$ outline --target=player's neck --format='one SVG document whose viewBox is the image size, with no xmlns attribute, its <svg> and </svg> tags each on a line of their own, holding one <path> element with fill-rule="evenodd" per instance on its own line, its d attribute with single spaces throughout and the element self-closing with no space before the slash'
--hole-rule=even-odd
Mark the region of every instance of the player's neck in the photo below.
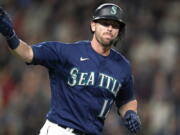
<svg viewBox="0 0 180 135">
<path fill-rule="evenodd" d="M 103 56 L 108 56 L 110 53 L 111 46 L 107 47 L 105 47 L 102 45 L 96 40 L 92 40 L 91 43 L 91 45 L 94 51 L 95 51 L 99 54 Z"/>
</svg>

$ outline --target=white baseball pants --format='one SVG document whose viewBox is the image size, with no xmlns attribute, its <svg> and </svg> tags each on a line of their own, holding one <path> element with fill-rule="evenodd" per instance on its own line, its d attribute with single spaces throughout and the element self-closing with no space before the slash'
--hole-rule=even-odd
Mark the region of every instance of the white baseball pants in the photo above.
<svg viewBox="0 0 180 135">
<path fill-rule="evenodd" d="M 61 127 L 58 125 L 49 121 L 50 120 L 46 120 L 45 124 L 43 126 L 40 131 L 40 134 L 38 135 L 76 135 L 73 133 L 72 132 L 73 129 L 69 128 L 63 129 L 65 128 Z"/>
</svg>

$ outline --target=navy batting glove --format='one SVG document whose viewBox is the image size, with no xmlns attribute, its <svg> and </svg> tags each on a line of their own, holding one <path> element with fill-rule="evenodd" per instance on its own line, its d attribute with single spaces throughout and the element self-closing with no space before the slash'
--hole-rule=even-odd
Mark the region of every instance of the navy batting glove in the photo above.
<svg viewBox="0 0 180 135">
<path fill-rule="evenodd" d="M 128 130 L 132 133 L 136 133 L 140 130 L 141 124 L 139 117 L 136 112 L 132 111 L 133 110 L 129 110 L 125 113 L 124 118 L 124 123 Z"/>
<path fill-rule="evenodd" d="M 13 28 L 12 23 L 6 12 L 1 8 L 0 9 L 0 31 L 2 34 L 4 36 L 9 39 L 15 34 Z"/>
<path fill-rule="evenodd" d="M 0 32 L 5 38 L 6 36 L 6 39 L 10 48 L 13 49 L 17 48 L 20 42 L 13 28 L 12 22 L 11 22 L 10 18 L 9 18 L 7 13 L 0 7 Z"/>
</svg>

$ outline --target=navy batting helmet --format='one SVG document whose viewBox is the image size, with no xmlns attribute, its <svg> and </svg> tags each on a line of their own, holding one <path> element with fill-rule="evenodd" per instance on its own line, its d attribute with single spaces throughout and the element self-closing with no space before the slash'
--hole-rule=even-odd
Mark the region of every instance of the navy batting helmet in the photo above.
<svg viewBox="0 0 180 135">
<path fill-rule="evenodd" d="M 123 11 L 118 5 L 111 3 L 105 3 L 103 4 L 102 4 L 96 8 L 93 14 L 92 21 L 97 21 L 101 19 L 105 19 L 112 20 L 119 22 L 120 26 L 120 31 L 118 36 L 114 43 L 115 46 L 117 42 L 118 42 L 122 35 L 124 35 L 125 29 L 125 24 L 126 26 L 124 19 L 124 15 Z"/>
</svg>

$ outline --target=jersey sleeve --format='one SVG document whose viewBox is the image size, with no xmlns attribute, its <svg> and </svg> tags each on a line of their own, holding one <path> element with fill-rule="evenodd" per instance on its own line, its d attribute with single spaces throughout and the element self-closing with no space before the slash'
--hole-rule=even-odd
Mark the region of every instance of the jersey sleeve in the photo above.
<svg viewBox="0 0 180 135">
<path fill-rule="evenodd" d="M 63 44 L 56 42 L 41 42 L 43 43 L 36 44 L 32 46 L 33 51 L 34 55 L 33 59 L 31 63 L 27 63 L 30 64 L 37 65 L 41 65 L 51 69 L 56 67 L 56 64 L 63 63 L 63 54 L 62 52 Z"/>
<path fill-rule="evenodd" d="M 115 101 L 116 105 L 118 108 L 130 101 L 134 99 L 135 99 L 134 92 L 134 88 L 133 84 L 134 86 L 133 76 L 131 75 L 127 77 L 125 81 L 122 85 L 122 86 L 117 94 Z"/>
</svg>

